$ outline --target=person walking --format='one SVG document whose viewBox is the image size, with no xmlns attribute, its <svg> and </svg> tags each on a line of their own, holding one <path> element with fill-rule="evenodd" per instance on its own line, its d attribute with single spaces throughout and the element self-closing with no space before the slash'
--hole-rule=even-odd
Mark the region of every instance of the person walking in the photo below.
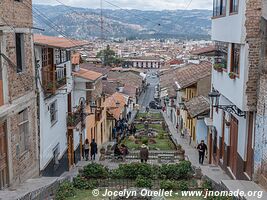
<svg viewBox="0 0 267 200">
<path fill-rule="evenodd" d="M 144 144 L 142 144 L 140 151 L 140 155 L 141 163 L 143 163 L 144 161 L 146 164 L 149 156 L 149 153 L 148 146 Z"/>
<path fill-rule="evenodd" d="M 84 152 L 86 161 L 88 161 L 89 157 L 89 148 L 90 148 L 89 144 L 89 140 L 87 138 L 85 141 L 84 148 Z"/>
<path fill-rule="evenodd" d="M 126 157 L 129 153 L 128 147 L 126 145 L 122 144 L 121 145 L 121 149 L 120 150 L 122 154 L 123 161 L 127 160 L 126 159 Z"/>
<path fill-rule="evenodd" d="M 205 151 L 207 155 L 207 146 L 204 142 L 204 140 L 201 140 L 201 142 L 197 147 L 197 148 L 199 152 L 199 164 L 203 165 L 205 153 Z"/>
<path fill-rule="evenodd" d="M 91 160 L 95 160 L 95 157 L 97 153 L 97 145 L 94 138 L 93 140 L 92 138 L 92 141 L 90 145 L 91 149 Z"/>
</svg>

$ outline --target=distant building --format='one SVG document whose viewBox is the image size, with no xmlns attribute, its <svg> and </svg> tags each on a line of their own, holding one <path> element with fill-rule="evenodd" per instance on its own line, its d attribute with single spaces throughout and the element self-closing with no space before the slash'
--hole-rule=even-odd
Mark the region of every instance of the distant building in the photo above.
<svg viewBox="0 0 267 200">
<path fill-rule="evenodd" d="M 164 63 L 164 60 L 160 58 L 156 57 L 139 57 L 135 58 L 127 58 L 125 62 L 127 67 L 144 68 L 154 68 L 158 69 L 162 67 Z"/>
</svg>

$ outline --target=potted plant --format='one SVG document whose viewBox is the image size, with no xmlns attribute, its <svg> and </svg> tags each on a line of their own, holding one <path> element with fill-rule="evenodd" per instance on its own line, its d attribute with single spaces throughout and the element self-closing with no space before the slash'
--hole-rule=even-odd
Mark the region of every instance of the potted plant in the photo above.
<svg viewBox="0 0 267 200">
<path fill-rule="evenodd" d="M 214 64 L 214 68 L 213 66 L 214 70 L 216 70 L 218 72 L 223 72 L 223 64 L 221 63 L 218 63 Z"/>
<path fill-rule="evenodd" d="M 236 74 L 233 72 L 231 72 L 228 74 L 230 79 L 236 79 Z"/>
</svg>

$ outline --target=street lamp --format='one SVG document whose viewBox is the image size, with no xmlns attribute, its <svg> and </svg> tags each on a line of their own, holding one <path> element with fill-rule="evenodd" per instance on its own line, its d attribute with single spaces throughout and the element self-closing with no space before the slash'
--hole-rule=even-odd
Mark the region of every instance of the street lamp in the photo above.
<svg viewBox="0 0 267 200">
<path fill-rule="evenodd" d="M 233 113 L 241 117 L 247 118 L 246 117 L 246 112 L 241 110 L 235 105 L 219 105 L 219 99 L 221 95 L 218 91 L 213 88 L 212 92 L 209 93 L 209 97 L 210 97 L 212 103 L 212 107 L 219 109 L 221 109 L 227 112 L 232 114 Z M 215 100 L 215 105 L 213 105 L 213 104 Z"/>
</svg>

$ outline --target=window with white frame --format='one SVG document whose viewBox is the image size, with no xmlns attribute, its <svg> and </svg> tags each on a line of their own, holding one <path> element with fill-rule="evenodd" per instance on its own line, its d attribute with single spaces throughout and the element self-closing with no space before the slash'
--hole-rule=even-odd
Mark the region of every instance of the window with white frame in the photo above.
<svg viewBox="0 0 267 200">
<path fill-rule="evenodd" d="M 58 113 L 57 106 L 57 101 L 54 101 L 54 102 L 50 104 L 50 116 L 51 124 L 54 125 L 57 121 L 57 111 Z"/>
<path fill-rule="evenodd" d="M 28 113 L 28 109 L 26 109 L 22 111 L 18 114 L 19 116 L 19 124 L 18 124 L 20 140 L 19 141 L 20 152 L 22 153 L 28 150 L 29 148 L 29 126 Z"/>
</svg>

